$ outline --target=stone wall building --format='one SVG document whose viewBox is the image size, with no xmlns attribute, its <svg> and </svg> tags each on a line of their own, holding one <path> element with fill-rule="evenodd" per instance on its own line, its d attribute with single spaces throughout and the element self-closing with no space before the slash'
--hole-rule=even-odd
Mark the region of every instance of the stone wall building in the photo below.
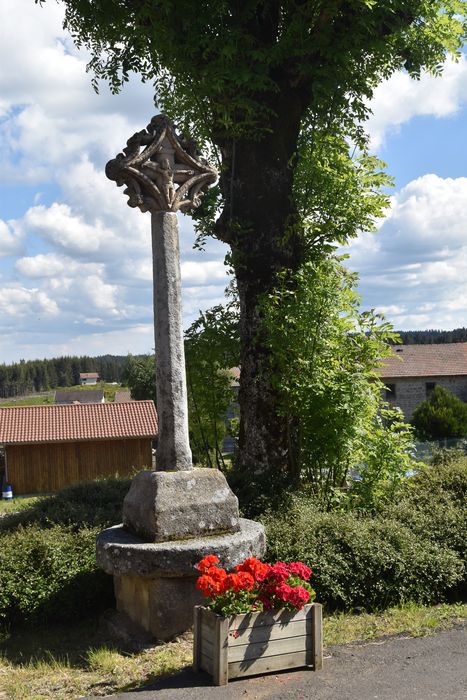
<svg viewBox="0 0 467 700">
<path fill-rule="evenodd" d="M 428 399 L 435 386 L 441 386 L 462 400 L 467 402 L 467 343 L 448 343 L 444 344 L 400 345 L 395 347 L 393 356 L 384 359 L 384 365 L 378 371 L 386 387 L 386 398 L 388 402 L 400 408 L 406 419 L 410 420 L 416 407 L 422 402 Z"/>
</svg>

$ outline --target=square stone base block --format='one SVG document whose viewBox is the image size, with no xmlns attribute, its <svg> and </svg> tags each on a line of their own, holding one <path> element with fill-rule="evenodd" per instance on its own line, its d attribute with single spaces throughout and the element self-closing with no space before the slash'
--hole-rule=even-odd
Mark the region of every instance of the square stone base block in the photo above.
<svg viewBox="0 0 467 700">
<path fill-rule="evenodd" d="M 193 624 L 194 606 L 203 604 L 204 599 L 201 593 L 195 587 L 197 576 L 144 578 L 130 575 L 114 576 L 114 584 L 117 606 L 117 610 L 125 614 L 137 625 L 150 634 L 155 639 L 166 641 L 188 630 Z"/>
</svg>

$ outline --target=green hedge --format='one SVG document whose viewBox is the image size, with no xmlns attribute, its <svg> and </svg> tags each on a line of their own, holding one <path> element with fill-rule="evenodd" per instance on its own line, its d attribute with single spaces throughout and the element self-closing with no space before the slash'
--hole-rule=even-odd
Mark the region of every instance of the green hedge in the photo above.
<svg viewBox="0 0 467 700">
<path fill-rule="evenodd" d="M 89 527 L 104 527 L 121 522 L 123 500 L 130 487 L 131 479 L 115 476 L 108 478 L 74 484 L 53 495 L 44 497 L 37 501 L 30 507 L 15 513 L 10 514 L 0 519 L 0 531 L 13 530 L 22 525 L 36 524 L 46 528 L 56 524 L 62 524 L 78 529 L 84 526 Z"/>
<path fill-rule="evenodd" d="M 91 614 L 113 604 L 112 578 L 96 568 L 95 557 L 95 538 L 99 529 L 84 528 L 76 532 L 62 526 L 56 526 L 46 529 L 34 525 L 0 536 L 0 623 L 18 624 L 57 621 L 64 622 Z"/>
<path fill-rule="evenodd" d="M 71 486 L 53 496 L 45 497 L 25 510 L 0 518 L 0 622 L 14 625 L 71 620 L 98 612 L 114 605 L 112 577 L 97 568 L 95 560 L 95 539 L 98 532 L 107 526 L 121 522 L 121 512 L 123 500 L 131 480 L 115 477 Z"/>
<path fill-rule="evenodd" d="M 328 513 L 317 510 L 312 502 L 298 498 L 281 513 L 272 515 L 265 519 L 268 547 L 268 560 L 303 561 L 314 571 L 313 583 L 319 600 L 327 604 L 329 608 L 376 610 L 411 600 L 427 603 L 443 601 L 459 585 L 463 575 L 463 564 L 456 552 L 426 539 L 418 539 L 409 527 L 390 519 L 358 516 L 340 512 Z"/>
<path fill-rule="evenodd" d="M 351 513 L 321 511 L 311 497 L 299 496 L 290 498 L 287 504 L 264 518 L 267 530 L 269 560 L 301 560 L 312 567 L 318 598 L 330 608 L 375 610 L 410 600 L 431 603 L 466 595 L 465 574 L 467 519 L 465 505 L 467 494 L 467 458 L 447 452 L 437 456 L 435 464 L 408 481 L 404 494 L 377 516 Z M 56 495 L 42 499 L 23 511 L 0 518 L 0 622 L 15 624 L 72 620 L 87 613 L 94 614 L 114 604 L 111 577 L 98 570 L 95 563 L 95 535 L 103 528 L 121 521 L 122 501 L 129 488 L 129 479 L 112 478 L 69 487 Z"/>
<path fill-rule="evenodd" d="M 395 503 L 385 507 L 384 515 L 396 519 L 411 530 L 416 538 L 429 541 L 456 553 L 464 565 L 464 575 L 455 590 L 455 596 L 467 600 L 467 458 L 455 450 L 442 450 L 435 455 L 433 466 L 423 469 L 413 478 L 408 481 L 404 496 Z"/>
</svg>

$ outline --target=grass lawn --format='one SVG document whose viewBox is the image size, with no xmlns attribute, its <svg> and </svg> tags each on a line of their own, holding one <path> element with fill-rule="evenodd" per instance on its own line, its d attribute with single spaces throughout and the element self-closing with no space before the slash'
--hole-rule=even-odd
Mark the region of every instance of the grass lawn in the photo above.
<svg viewBox="0 0 467 700">
<path fill-rule="evenodd" d="M 10 500 L 0 499 L 0 516 L 3 514 L 17 512 L 26 508 L 34 504 L 40 497 L 34 496 L 17 496 Z"/>
<path fill-rule="evenodd" d="M 11 633 L 4 630 L 0 637 L 0 698 L 12 700 L 71 700 L 80 695 L 102 696 L 126 690 L 142 688 L 159 677 L 177 672 L 190 665 L 192 656 L 192 637 L 189 633 L 172 642 L 153 647 L 136 654 L 123 653 L 110 644 L 95 622 L 83 622 L 73 628 L 58 627 Z M 326 646 L 399 634 L 422 636 L 451 627 L 467 618 L 467 604 L 442 605 L 429 607 L 411 604 L 376 614 L 351 615 L 347 614 L 330 615 L 324 619 L 324 640 Z"/>
<path fill-rule="evenodd" d="M 54 403 L 54 391 L 46 395 L 42 394 L 37 396 L 30 396 L 22 398 L 15 399 L 11 398 L 8 400 L 2 400 L 0 403 L 0 407 L 22 406 L 33 405 L 45 405 Z"/>
<path fill-rule="evenodd" d="M 0 407 L 34 405 L 45 405 L 54 403 L 55 390 L 42 393 L 38 395 L 33 394 L 23 397 L 4 399 L 0 399 Z M 81 385 L 66 387 L 58 387 L 57 390 L 61 391 L 74 390 L 86 391 L 103 389 L 106 402 L 114 402 L 116 390 L 128 390 L 128 388 L 123 386 L 101 382 L 93 385 Z"/>
</svg>

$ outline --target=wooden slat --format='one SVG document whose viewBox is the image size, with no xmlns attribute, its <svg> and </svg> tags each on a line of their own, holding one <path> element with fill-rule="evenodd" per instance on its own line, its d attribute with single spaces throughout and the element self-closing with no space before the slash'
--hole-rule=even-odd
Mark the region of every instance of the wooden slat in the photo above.
<svg viewBox="0 0 467 700">
<path fill-rule="evenodd" d="M 322 604 L 314 604 L 312 611 L 312 638 L 313 642 L 312 647 L 312 664 L 315 671 L 323 669 L 323 648 L 322 625 Z"/>
<path fill-rule="evenodd" d="M 210 610 L 208 608 L 202 607 L 201 622 L 202 626 L 210 630 L 214 630 L 216 626 L 216 620 L 219 616 L 214 613 Z"/>
<path fill-rule="evenodd" d="M 204 653 L 211 658 L 215 657 L 214 656 L 214 650 L 213 652 L 214 647 L 212 638 L 211 640 L 205 638 L 203 639 L 202 640 L 202 645 L 203 653 Z"/>
<path fill-rule="evenodd" d="M 214 651 L 213 662 L 213 681 L 215 685 L 226 685 L 228 682 L 228 638 L 229 622 L 228 618 L 224 618 L 217 616 L 213 647 Z"/>
<path fill-rule="evenodd" d="M 204 639 L 213 639 L 214 628 L 210 627 L 205 623 L 204 618 L 200 623 L 200 629 L 201 637 Z"/>
<path fill-rule="evenodd" d="M 200 606 L 195 606 L 194 611 L 194 623 L 193 630 L 194 628 L 193 649 L 193 671 L 196 672 L 200 671 L 202 645 L 201 632 L 201 624 L 200 624 L 202 612 Z"/>
<path fill-rule="evenodd" d="M 244 629 L 250 627 L 269 626 L 277 624 L 285 625 L 293 621 L 305 620 L 313 604 L 308 604 L 299 611 L 291 611 L 285 610 L 243 614 L 229 618 L 229 626 L 231 630 Z"/>
<path fill-rule="evenodd" d="M 249 627 L 245 629 L 229 631 L 229 647 L 241 646 L 250 643 L 262 642 L 296 636 L 306 635 L 309 631 L 310 625 L 307 620 L 297 620 L 299 621 L 289 623 L 287 626 L 280 625 Z"/>
<path fill-rule="evenodd" d="M 208 658 L 205 654 L 201 653 L 200 656 L 200 669 L 204 670 L 208 673 L 212 675 L 213 675 L 213 663 L 212 659 Z"/>
<path fill-rule="evenodd" d="M 306 651 L 301 651 L 264 658 L 259 658 L 254 660 L 234 662 L 228 664 L 228 675 L 230 679 L 288 669 L 306 666 Z"/>
<path fill-rule="evenodd" d="M 286 654 L 294 652 L 304 652 L 312 648 L 312 639 L 308 636 L 295 636 L 262 643 L 253 643 L 242 646 L 238 646 L 229 648 L 228 659 L 229 663 L 238 661 L 255 659 Z"/>
</svg>

